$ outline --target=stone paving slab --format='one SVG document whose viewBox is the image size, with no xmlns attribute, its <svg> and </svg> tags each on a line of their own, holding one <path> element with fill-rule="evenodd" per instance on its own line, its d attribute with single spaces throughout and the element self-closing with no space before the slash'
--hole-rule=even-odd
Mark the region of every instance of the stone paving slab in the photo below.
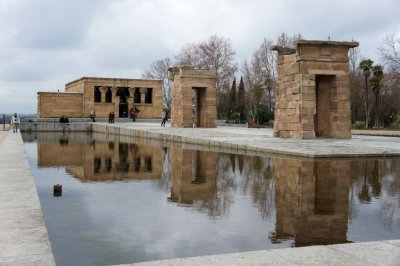
<svg viewBox="0 0 400 266">
<path fill-rule="evenodd" d="M 361 130 L 354 130 L 353 128 L 352 133 L 354 135 L 362 135 L 381 136 L 385 136 L 400 137 L 400 130 L 395 130 L 377 129 L 371 129 L 365 130 L 367 129 Z"/>
<path fill-rule="evenodd" d="M 40 204 L 33 178 L 25 152 L 21 136 L 22 135 L 3 130 L 0 134 L 1 138 L 0 143 L 0 236 L 0 265 L 55 265 L 55 262 L 42 213 Z"/>
<path fill-rule="evenodd" d="M 381 241 L 321 246 L 316 246 L 296 248 L 291 248 L 267 250 L 216 255 L 195 257 L 166 260 L 153 261 L 129 264 L 123 265 L 146 266 L 154 265 L 155 266 L 212 265 L 228 265 L 237 266 L 260 265 L 321 265 L 368 266 L 377 265 L 396 266 L 400 265 L 400 240 L 393 240 L 389 241 Z"/>
<path fill-rule="evenodd" d="M 321 138 L 309 140 L 274 138 L 272 129 L 243 128 L 231 127 L 205 128 L 182 128 L 160 127 L 159 124 L 151 123 L 120 123 L 114 124 L 100 123 L 96 123 L 91 126 L 94 132 L 133 136 L 146 138 L 159 139 L 166 141 L 173 141 L 221 147 L 229 149 L 233 152 L 240 150 L 276 154 L 290 155 L 315 158 L 320 158 L 341 157 L 345 158 L 352 157 L 363 157 L 400 156 L 400 138 L 396 137 L 390 137 L 357 135 L 353 135 L 352 139 L 335 139 Z"/>
</svg>

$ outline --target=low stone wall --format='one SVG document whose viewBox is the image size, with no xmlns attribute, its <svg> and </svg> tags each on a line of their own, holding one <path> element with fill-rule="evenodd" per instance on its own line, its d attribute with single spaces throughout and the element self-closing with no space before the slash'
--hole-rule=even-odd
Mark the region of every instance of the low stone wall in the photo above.
<svg viewBox="0 0 400 266">
<path fill-rule="evenodd" d="M 35 132 L 39 131 L 50 132 L 62 132 L 64 129 L 64 125 L 59 122 L 60 121 L 53 121 L 49 120 L 47 121 L 41 121 L 25 122 L 21 122 L 20 127 L 21 132 Z M 69 125 L 69 129 L 70 130 L 66 129 L 67 131 L 76 132 L 91 132 L 92 130 L 92 124 L 86 121 L 70 121 Z"/>
</svg>

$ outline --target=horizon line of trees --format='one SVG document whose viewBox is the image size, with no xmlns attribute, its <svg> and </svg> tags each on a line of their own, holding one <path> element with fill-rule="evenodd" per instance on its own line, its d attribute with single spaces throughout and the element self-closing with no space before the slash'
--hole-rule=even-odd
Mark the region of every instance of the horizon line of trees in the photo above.
<svg viewBox="0 0 400 266">
<path fill-rule="evenodd" d="M 275 90 L 277 74 L 277 53 L 271 50 L 272 45 L 293 46 L 299 40 L 303 38 L 300 34 L 290 36 L 286 33 L 280 33 L 274 41 L 266 36 L 249 59 L 244 60 L 239 66 L 235 59 L 235 53 L 230 40 L 216 34 L 210 36 L 207 40 L 198 42 L 191 42 L 184 45 L 178 53 L 171 58 L 167 57 L 154 61 L 141 77 L 145 78 L 158 79 L 163 79 L 163 102 L 164 108 L 169 110 L 171 105 L 171 81 L 168 72 L 168 68 L 178 65 L 192 65 L 200 69 L 216 69 L 217 77 L 216 91 L 217 99 L 217 109 L 218 119 L 230 120 L 242 123 L 252 120 L 258 124 L 272 124 L 274 115 L 275 97 Z M 400 98 L 400 38 L 393 34 L 387 34 L 378 49 L 381 62 L 375 65 L 373 60 L 361 57 L 359 46 L 349 50 L 349 73 L 351 100 L 351 117 L 353 126 L 360 128 L 365 127 L 385 127 L 390 126 L 400 128 L 400 106 L 398 102 Z M 239 86 L 236 85 L 239 79 Z"/>
</svg>

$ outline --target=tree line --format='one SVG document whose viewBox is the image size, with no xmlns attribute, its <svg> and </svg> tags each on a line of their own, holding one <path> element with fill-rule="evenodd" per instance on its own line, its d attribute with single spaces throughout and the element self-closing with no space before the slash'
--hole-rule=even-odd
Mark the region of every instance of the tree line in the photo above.
<svg viewBox="0 0 400 266">
<path fill-rule="evenodd" d="M 171 105 L 171 82 L 167 68 L 177 65 L 192 65 L 200 69 L 216 69 L 217 77 L 216 91 L 218 119 L 229 120 L 242 123 L 251 121 L 258 124 L 272 124 L 274 115 L 275 95 L 275 90 L 277 74 L 277 53 L 271 50 L 272 45 L 294 46 L 296 42 L 303 38 L 299 33 L 291 36 L 286 33 L 281 33 L 275 39 L 264 38 L 251 57 L 238 64 L 235 58 L 235 53 L 230 40 L 217 34 L 212 35 L 206 41 L 191 42 L 184 45 L 176 55 L 155 61 L 151 65 L 149 69 L 144 72 L 143 78 L 158 79 L 163 79 L 163 100 L 164 108 L 169 109 Z M 349 74 L 351 98 L 351 116 L 353 125 L 358 128 L 367 127 L 400 127 L 400 107 L 399 103 L 400 95 L 400 39 L 394 34 L 387 34 L 378 49 L 380 63 L 376 63 L 371 59 L 362 57 L 359 48 L 349 49 Z"/>
</svg>

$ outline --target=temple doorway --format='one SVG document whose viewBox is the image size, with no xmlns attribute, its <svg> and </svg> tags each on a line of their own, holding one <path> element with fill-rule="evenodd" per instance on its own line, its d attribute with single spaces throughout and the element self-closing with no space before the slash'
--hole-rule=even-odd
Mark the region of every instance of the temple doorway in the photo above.
<svg viewBox="0 0 400 266">
<path fill-rule="evenodd" d="M 331 117 L 330 113 L 331 109 L 335 109 L 334 103 L 335 103 L 333 98 L 336 93 L 336 86 L 335 88 L 336 81 L 336 77 L 332 75 L 316 75 L 316 111 L 314 123 L 315 137 L 329 137 L 329 133 L 332 129 L 331 130 L 332 124 Z"/>
<path fill-rule="evenodd" d="M 193 127 L 204 127 L 206 116 L 205 112 L 206 108 L 205 98 L 206 92 L 206 88 L 193 87 L 192 90 L 192 111 Z"/>
<path fill-rule="evenodd" d="M 128 116 L 128 102 L 127 98 L 130 96 L 129 91 L 129 89 L 124 87 L 119 87 L 117 90 L 116 96 L 119 96 L 119 100 L 118 117 L 123 118 L 127 118 Z"/>
</svg>

